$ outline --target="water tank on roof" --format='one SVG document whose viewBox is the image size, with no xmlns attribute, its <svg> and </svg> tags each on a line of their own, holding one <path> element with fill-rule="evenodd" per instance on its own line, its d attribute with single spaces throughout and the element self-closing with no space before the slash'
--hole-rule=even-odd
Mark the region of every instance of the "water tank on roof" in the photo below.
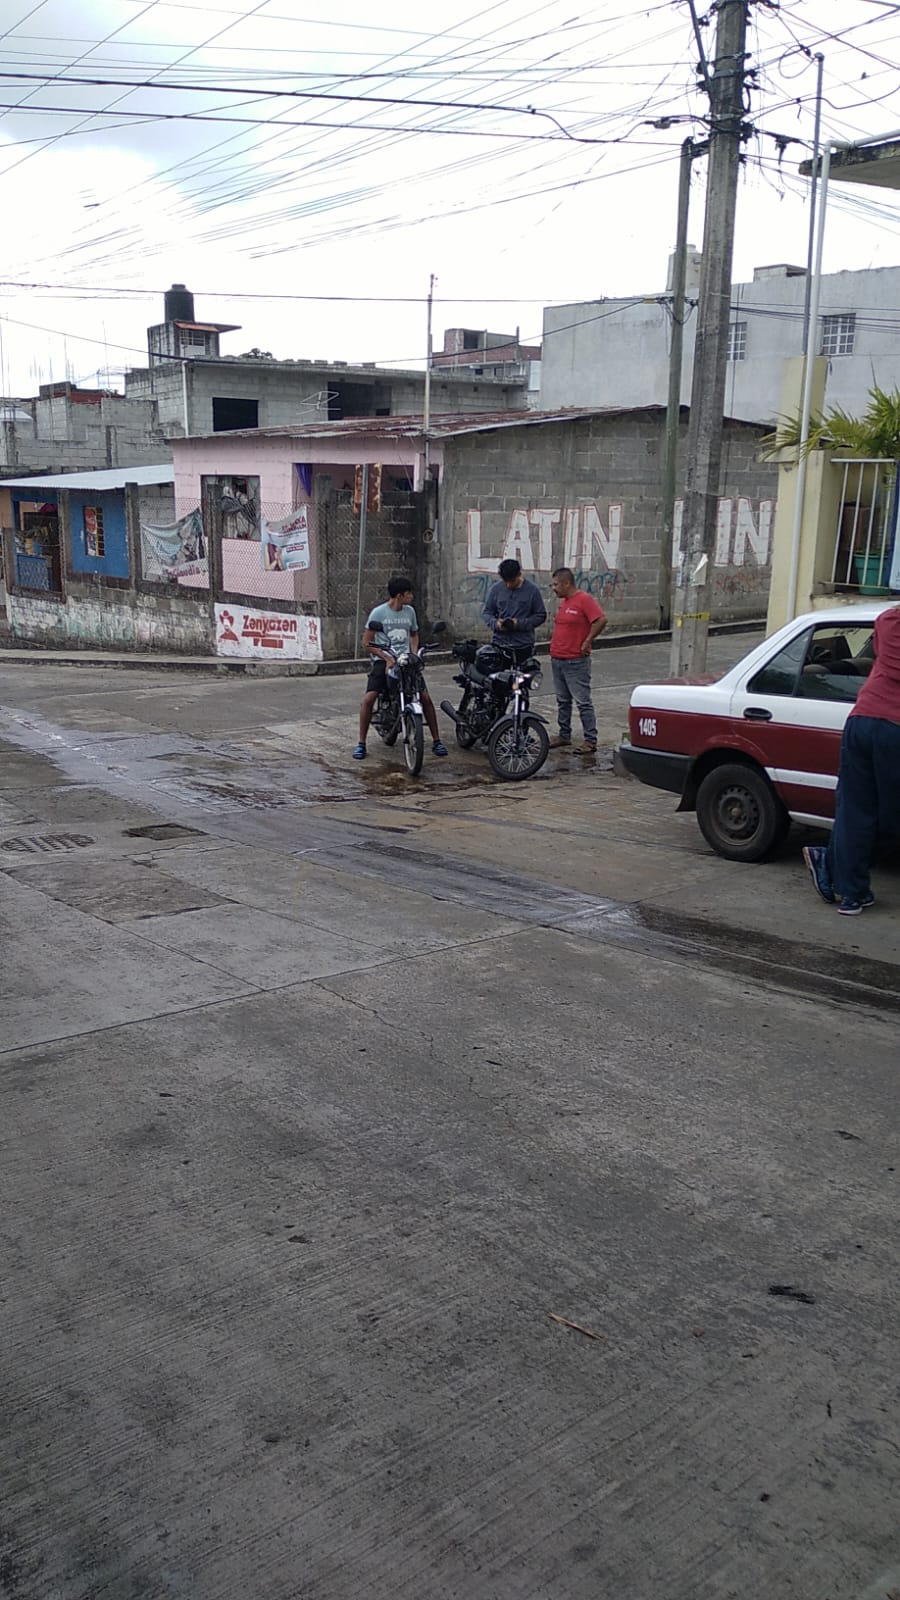
<svg viewBox="0 0 900 1600">
<path fill-rule="evenodd" d="M 194 297 L 184 284 L 173 284 L 164 297 L 166 322 L 184 321 L 191 322 L 195 321 L 194 310 Z"/>
</svg>

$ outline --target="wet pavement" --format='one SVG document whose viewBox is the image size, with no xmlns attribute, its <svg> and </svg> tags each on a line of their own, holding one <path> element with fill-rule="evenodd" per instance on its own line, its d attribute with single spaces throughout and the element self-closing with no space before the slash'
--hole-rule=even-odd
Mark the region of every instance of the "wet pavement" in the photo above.
<svg viewBox="0 0 900 1600">
<path fill-rule="evenodd" d="M 0 1150 L 4 1192 L 0 1588 L 14 1600 L 258 1599 L 487 1600 L 754 1600 L 758 1594 L 883 1600 L 900 1580 L 896 1511 L 897 1140 L 896 1103 L 900 872 L 878 874 L 879 908 L 847 924 L 815 899 L 793 838 L 780 860 L 750 869 L 718 860 L 670 800 L 610 772 L 631 682 L 664 671 L 664 646 L 597 653 L 602 759 L 552 756 L 537 781 L 502 785 L 479 753 L 455 750 L 411 781 L 397 749 L 351 763 L 357 680 L 241 680 L 0 666 Z M 712 642 L 718 668 L 752 644 L 744 639 Z M 435 700 L 452 687 L 433 673 Z"/>
</svg>

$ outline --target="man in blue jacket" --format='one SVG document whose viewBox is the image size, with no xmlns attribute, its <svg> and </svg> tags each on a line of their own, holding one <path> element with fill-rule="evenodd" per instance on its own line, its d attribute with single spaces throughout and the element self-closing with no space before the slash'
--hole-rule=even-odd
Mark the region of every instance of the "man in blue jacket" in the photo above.
<svg viewBox="0 0 900 1600">
<path fill-rule="evenodd" d="M 484 621 L 492 631 L 494 643 L 502 648 L 513 651 L 517 662 L 522 662 L 534 653 L 535 632 L 546 620 L 547 613 L 541 593 L 536 584 L 525 578 L 518 560 L 508 558 L 499 563 L 499 581 L 493 584 L 487 595 L 482 614 Z"/>
</svg>

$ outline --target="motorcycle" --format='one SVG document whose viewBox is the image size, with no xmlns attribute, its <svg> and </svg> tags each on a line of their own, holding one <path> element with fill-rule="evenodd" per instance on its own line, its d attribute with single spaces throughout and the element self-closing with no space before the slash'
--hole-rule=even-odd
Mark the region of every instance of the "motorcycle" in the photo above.
<svg viewBox="0 0 900 1600">
<path fill-rule="evenodd" d="M 539 688 L 542 678 L 539 661 L 532 657 L 519 665 L 514 652 L 494 643 L 479 645 L 473 639 L 453 645 L 453 653 L 461 668 L 453 679 L 464 690 L 457 709 L 447 700 L 441 701 L 441 709 L 454 722 L 457 742 L 464 750 L 478 743 L 484 743 L 493 772 L 502 780 L 513 781 L 533 777 L 544 764 L 550 749 L 545 717 L 530 710 L 530 693 Z"/>
<path fill-rule="evenodd" d="M 424 685 L 424 665 L 427 654 L 439 646 L 434 643 L 420 647 L 418 652 L 404 651 L 386 671 L 387 689 L 380 693 L 373 712 L 372 725 L 386 746 L 392 747 L 402 731 L 404 760 L 408 772 L 414 777 L 420 773 L 424 758 L 424 718 L 421 698 Z M 432 631 L 437 635 L 446 630 L 446 623 L 437 622 Z"/>
</svg>

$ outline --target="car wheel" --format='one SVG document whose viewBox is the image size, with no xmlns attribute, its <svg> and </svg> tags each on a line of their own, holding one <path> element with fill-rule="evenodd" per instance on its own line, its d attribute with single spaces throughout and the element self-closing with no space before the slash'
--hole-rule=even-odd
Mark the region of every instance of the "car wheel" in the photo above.
<svg viewBox="0 0 900 1600">
<path fill-rule="evenodd" d="M 696 804 L 698 822 L 705 839 L 716 852 L 730 860 L 748 862 L 761 861 L 784 840 L 790 825 L 788 814 L 763 773 L 756 767 L 741 763 L 725 763 L 714 768 L 702 780 L 698 790 Z"/>
</svg>

